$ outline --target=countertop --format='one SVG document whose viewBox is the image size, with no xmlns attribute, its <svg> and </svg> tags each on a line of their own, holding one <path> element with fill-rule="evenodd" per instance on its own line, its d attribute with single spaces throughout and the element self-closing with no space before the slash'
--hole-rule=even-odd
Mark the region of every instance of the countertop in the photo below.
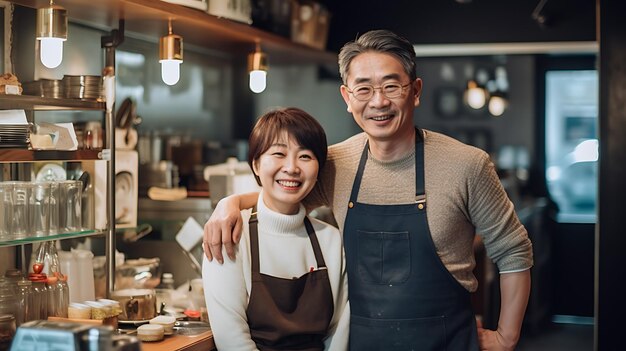
<svg viewBox="0 0 626 351">
<path fill-rule="evenodd" d="M 166 336 L 164 340 L 157 342 L 142 342 L 142 351 L 172 351 L 176 350 L 193 351 L 204 351 L 215 350 L 215 345 L 211 331 L 207 331 L 197 335 L 186 336 L 188 335 L 180 335 Z"/>
</svg>

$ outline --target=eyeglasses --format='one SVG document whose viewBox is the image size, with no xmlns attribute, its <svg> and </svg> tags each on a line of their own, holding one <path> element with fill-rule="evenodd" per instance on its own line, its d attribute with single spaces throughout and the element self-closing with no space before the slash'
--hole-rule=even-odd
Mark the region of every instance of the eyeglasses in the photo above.
<svg viewBox="0 0 626 351">
<path fill-rule="evenodd" d="M 403 86 L 399 83 L 390 83 L 377 87 L 372 86 L 367 84 L 355 86 L 351 91 L 346 85 L 346 90 L 355 97 L 358 101 L 368 101 L 374 96 L 374 92 L 376 89 L 380 89 L 382 94 L 386 97 L 390 99 L 397 98 L 401 96 L 403 92 L 407 87 L 411 85 L 411 81 Z"/>
</svg>

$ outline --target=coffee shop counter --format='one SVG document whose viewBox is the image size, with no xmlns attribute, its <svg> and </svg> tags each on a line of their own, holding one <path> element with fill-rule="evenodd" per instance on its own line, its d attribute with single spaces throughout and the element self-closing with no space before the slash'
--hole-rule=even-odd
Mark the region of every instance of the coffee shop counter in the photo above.
<svg viewBox="0 0 626 351">
<path fill-rule="evenodd" d="M 177 350 L 186 351 L 208 351 L 215 350 L 215 345 L 211 331 L 207 331 L 196 335 L 180 335 L 166 336 L 164 340 L 156 342 L 142 342 L 142 351 L 173 351 Z"/>
</svg>

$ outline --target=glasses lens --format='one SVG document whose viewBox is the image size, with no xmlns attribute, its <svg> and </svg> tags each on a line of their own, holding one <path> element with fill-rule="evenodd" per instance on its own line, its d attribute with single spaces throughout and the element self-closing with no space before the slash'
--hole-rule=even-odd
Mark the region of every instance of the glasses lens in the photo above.
<svg viewBox="0 0 626 351">
<path fill-rule="evenodd" d="M 382 87 L 383 92 L 386 97 L 391 98 L 395 98 L 400 96 L 402 92 L 402 87 L 400 84 L 394 83 L 390 83 L 392 84 L 387 84 Z"/>
<path fill-rule="evenodd" d="M 365 101 L 370 99 L 372 96 L 374 91 L 372 86 L 358 86 L 354 89 L 353 93 L 355 97 L 359 100 Z"/>
</svg>

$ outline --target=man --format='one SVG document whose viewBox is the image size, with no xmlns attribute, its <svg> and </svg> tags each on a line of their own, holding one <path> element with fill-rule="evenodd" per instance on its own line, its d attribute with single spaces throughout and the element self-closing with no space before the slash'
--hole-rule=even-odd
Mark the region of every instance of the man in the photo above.
<svg viewBox="0 0 626 351">
<path fill-rule="evenodd" d="M 307 203 L 308 208 L 323 204 L 331 207 L 343 235 L 347 264 L 351 312 L 350 350 L 478 350 L 513 350 L 518 340 L 530 289 L 530 269 L 532 265 L 532 248 L 525 229 L 520 223 L 486 153 L 441 134 L 414 128 L 413 111 L 419 105 L 422 82 L 417 76 L 414 50 L 411 43 L 389 31 L 377 30 L 368 32 L 342 48 L 339 55 L 339 66 L 343 84 L 340 89 L 348 110 L 363 132 L 329 148 L 327 165 Z M 473 242 L 476 233 L 481 235 L 487 251 L 500 270 L 501 310 L 497 331 L 487 330 L 476 324 L 470 302 L 470 292 L 475 291 L 478 283 L 472 273 L 474 267 Z M 245 194 L 222 201 L 205 227 L 205 251 L 208 258 L 214 256 L 222 262 L 222 242 L 232 258 L 233 242 L 238 240 L 241 224 L 239 208 L 251 207 L 256 201 L 256 194 Z"/>
</svg>

